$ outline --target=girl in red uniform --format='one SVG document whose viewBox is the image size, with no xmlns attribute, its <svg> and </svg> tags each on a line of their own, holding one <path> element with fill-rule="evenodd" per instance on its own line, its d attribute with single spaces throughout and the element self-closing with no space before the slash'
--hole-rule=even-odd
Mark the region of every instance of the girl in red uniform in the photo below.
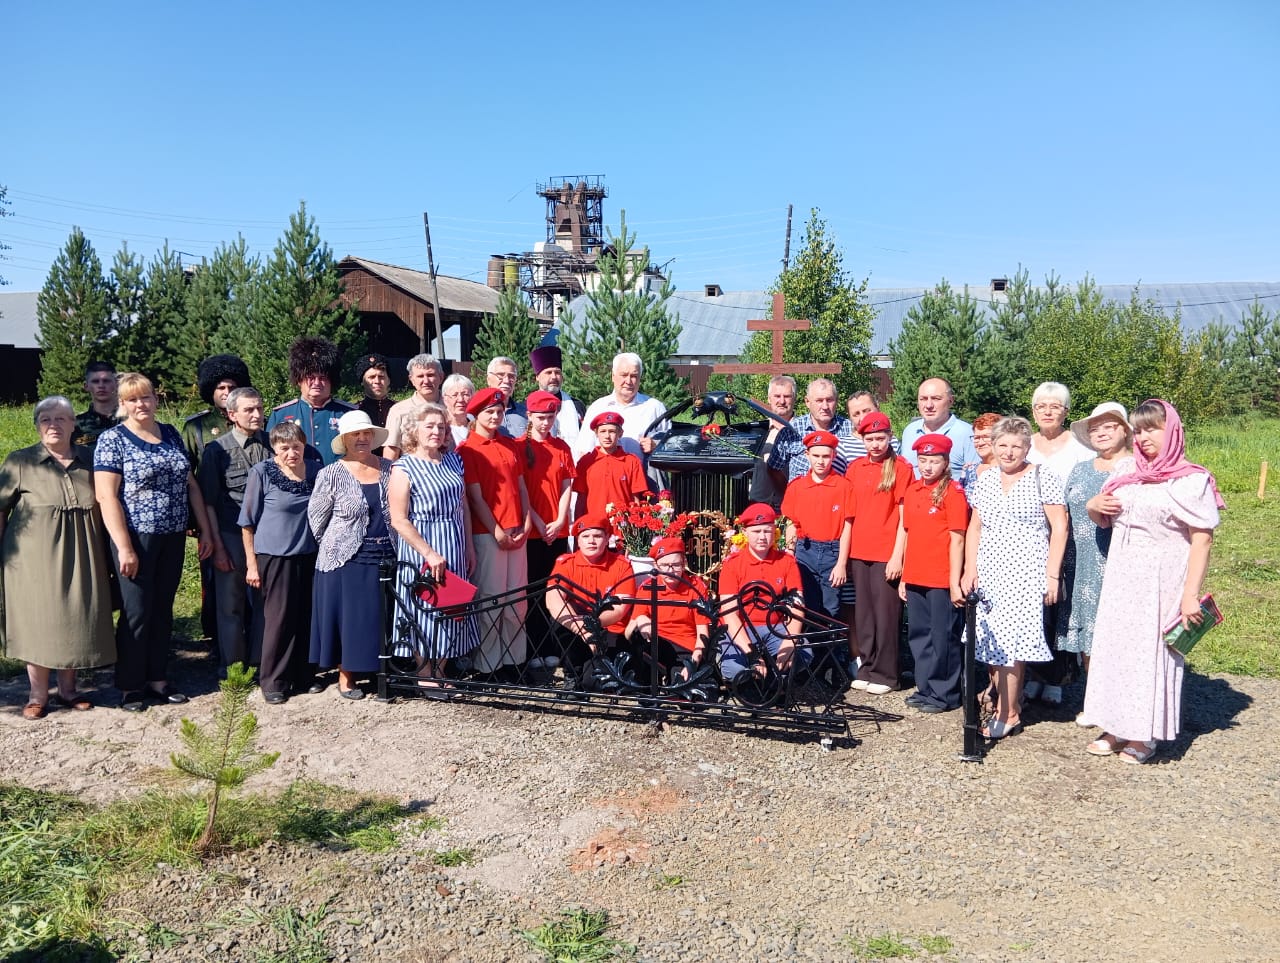
<svg viewBox="0 0 1280 963">
<path fill-rule="evenodd" d="M 901 574 L 905 535 L 901 524 L 902 500 L 913 477 L 912 465 L 891 451 L 891 427 L 887 415 L 874 411 L 864 417 L 857 428 L 869 453 L 851 463 L 845 475 L 853 487 L 852 540 L 850 568 L 857 601 L 855 613 L 856 634 L 862 662 L 852 686 L 878 696 L 899 688 L 899 636 L 902 604 L 895 583 Z"/>
<path fill-rule="evenodd" d="M 916 692 L 905 701 L 924 713 L 939 713 L 959 707 L 961 701 L 962 643 L 964 595 L 960 587 L 968 509 L 964 491 L 951 479 L 949 470 L 952 441 L 948 436 L 934 433 L 921 436 L 912 446 L 917 453 L 920 478 L 909 486 L 903 502 L 903 525 L 906 541 L 899 596 L 907 605 L 908 639 L 915 663 Z"/>
</svg>

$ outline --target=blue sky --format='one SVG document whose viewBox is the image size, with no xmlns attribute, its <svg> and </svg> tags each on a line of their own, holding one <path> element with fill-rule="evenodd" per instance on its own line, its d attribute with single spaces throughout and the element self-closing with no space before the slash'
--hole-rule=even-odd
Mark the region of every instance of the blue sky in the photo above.
<svg viewBox="0 0 1280 963">
<path fill-rule="evenodd" d="M 0 75 L 0 183 L 8 186 L 13 216 L 0 222 L 9 290 L 36 290 L 73 224 L 83 227 L 107 266 L 122 240 L 148 257 L 163 241 L 197 259 L 241 232 L 252 248 L 267 254 L 303 198 L 333 251 L 425 268 L 421 212 L 430 211 L 435 257 L 442 272 L 483 281 L 488 254 L 526 250 L 545 236 L 544 203 L 533 187 L 557 175 L 603 174 L 606 224 L 616 228 L 620 210 L 681 288 L 761 289 L 779 272 L 788 202 L 796 206 L 796 241 L 809 207 L 820 207 L 853 275 L 877 288 L 986 281 L 1025 266 L 1036 280 L 1051 271 L 1072 282 L 1088 273 L 1104 283 L 1276 280 L 1279 272 L 1280 6 L 1270 2 L 1172 3 L 667 3 L 579 5 L 312 3 L 291 14 L 284 4 L 15 3 L 0 13 L 5 65 Z"/>
</svg>

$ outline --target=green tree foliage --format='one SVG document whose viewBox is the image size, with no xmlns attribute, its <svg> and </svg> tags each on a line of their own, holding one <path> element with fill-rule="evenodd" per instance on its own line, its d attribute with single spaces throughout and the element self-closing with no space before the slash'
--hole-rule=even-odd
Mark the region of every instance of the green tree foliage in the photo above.
<svg viewBox="0 0 1280 963">
<path fill-rule="evenodd" d="M 842 397 L 873 387 L 873 366 L 870 354 L 874 310 L 863 300 L 868 282 L 855 283 L 843 268 L 843 254 L 828 234 L 826 221 L 813 208 L 792 265 L 778 277 L 770 291 L 783 293 L 788 317 L 811 320 L 811 330 L 785 332 L 783 361 L 794 364 L 839 362 L 843 365 L 842 372 L 831 377 Z M 755 332 L 740 355 L 743 363 L 768 363 L 772 361 L 772 332 Z M 763 399 L 767 393 L 768 376 L 752 376 L 748 382 L 751 396 Z M 805 383 L 798 384 L 798 396 L 803 402 Z"/>
<path fill-rule="evenodd" d="M 198 852 L 206 851 L 216 842 L 218 809 L 222 793 L 240 788 L 251 776 L 272 766 L 279 756 L 278 752 L 258 752 L 258 725 L 256 715 L 248 709 L 248 699 L 253 690 L 254 670 L 237 662 L 227 668 L 227 676 L 220 684 L 221 695 L 210 726 L 205 728 L 186 718 L 182 718 L 180 737 L 187 752 L 170 754 L 172 764 L 181 774 L 209 784 L 205 828 L 195 847 Z"/>
<path fill-rule="evenodd" d="M 647 290 L 645 284 L 650 262 L 648 248 L 635 249 L 635 235 L 628 233 L 623 210 L 618 235 L 611 234 L 608 245 L 597 261 L 599 282 L 586 307 L 581 325 L 569 312 L 562 314 L 560 344 L 563 353 L 566 388 L 572 396 L 588 403 L 613 391 L 611 375 L 613 357 L 620 352 L 635 352 L 643 361 L 642 391 L 662 400 L 669 408 L 688 397 L 687 381 L 677 375 L 666 361 L 677 353 L 681 326 L 677 315 L 667 306 L 673 290 L 668 279 L 656 294 Z"/>
<path fill-rule="evenodd" d="M 276 246 L 264 271 L 255 319 L 247 323 L 239 323 L 230 328 L 241 356 L 248 365 L 255 384 L 269 401 L 280 402 L 296 394 L 288 379 L 288 348 L 295 339 L 303 335 L 324 336 L 336 344 L 344 351 L 344 370 L 348 370 L 365 347 L 356 312 L 337 303 L 343 287 L 332 251 L 320 236 L 316 224 L 302 202 Z M 334 385 L 334 394 L 340 394 L 340 386 Z"/>
<path fill-rule="evenodd" d="M 1235 413 L 1245 410 L 1255 410 L 1269 416 L 1280 414 L 1280 314 L 1268 314 L 1256 298 L 1231 332 L 1222 355 L 1224 373 L 1223 388 Z"/>
<path fill-rule="evenodd" d="M 541 337 L 537 322 L 530 314 L 530 308 L 517 286 L 507 286 L 501 293 L 496 313 L 485 316 L 477 332 L 475 345 L 472 354 L 474 380 L 481 383 L 489 362 L 495 357 L 510 357 L 516 361 L 525 393 L 532 389 L 533 381 L 529 367 L 529 354 L 538 346 Z"/>
<path fill-rule="evenodd" d="M 132 330 L 133 359 L 136 369 L 150 377 L 159 395 L 171 401 L 187 401 L 195 397 L 195 371 L 186 369 L 176 348 L 185 322 L 187 281 L 180 255 L 165 243 L 147 265 L 145 298 Z"/>
<path fill-rule="evenodd" d="M 111 328 L 107 283 L 103 275 L 101 262 L 92 245 L 79 228 L 75 227 L 51 267 L 39 297 L 37 311 L 38 325 L 37 342 L 43 350 L 39 390 L 42 395 L 61 393 L 76 399 L 86 400 L 83 384 L 85 366 L 91 360 L 96 360 L 107 347 Z"/>
<path fill-rule="evenodd" d="M 238 235 L 236 241 L 219 245 L 211 259 L 203 260 L 194 272 L 187 289 L 186 314 L 177 347 L 183 367 L 194 375 L 200 362 L 209 355 L 226 352 L 240 355 L 243 334 L 254 324 L 262 280 L 262 268 L 259 258 L 249 255 L 245 239 Z"/>
<path fill-rule="evenodd" d="M 113 331 L 110 352 L 113 361 L 119 371 L 138 370 L 141 366 L 141 348 L 137 340 L 137 323 L 145 311 L 146 299 L 145 266 L 140 256 L 128 249 L 125 241 L 114 257 L 111 275 L 108 280 L 110 317 Z"/>
</svg>

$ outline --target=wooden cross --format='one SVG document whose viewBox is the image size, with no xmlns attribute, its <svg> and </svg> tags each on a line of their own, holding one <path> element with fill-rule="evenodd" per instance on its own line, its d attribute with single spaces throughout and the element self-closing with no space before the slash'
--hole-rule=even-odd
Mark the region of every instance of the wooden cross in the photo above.
<svg viewBox="0 0 1280 963">
<path fill-rule="evenodd" d="M 747 331 L 772 331 L 772 362 L 767 364 L 724 363 L 713 365 L 712 372 L 720 374 L 834 374 L 842 371 L 842 365 L 838 363 L 785 364 L 783 359 L 784 336 L 786 331 L 803 331 L 811 329 L 811 321 L 806 319 L 785 319 L 785 296 L 780 292 L 773 294 L 771 319 L 753 319 L 747 321 Z"/>
</svg>

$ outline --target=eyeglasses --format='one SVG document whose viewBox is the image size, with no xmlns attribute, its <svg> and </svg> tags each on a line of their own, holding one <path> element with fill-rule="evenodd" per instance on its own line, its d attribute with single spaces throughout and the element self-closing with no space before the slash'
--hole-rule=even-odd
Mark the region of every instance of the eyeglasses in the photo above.
<svg viewBox="0 0 1280 963">
<path fill-rule="evenodd" d="M 674 563 L 656 563 L 655 568 L 660 572 L 667 574 L 677 574 L 684 569 L 684 564 L 679 562 Z"/>
<path fill-rule="evenodd" d="M 1032 407 L 1034 412 L 1048 412 L 1065 411 L 1066 407 L 1059 403 L 1047 403 L 1043 402 L 1034 404 Z"/>
</svg>

